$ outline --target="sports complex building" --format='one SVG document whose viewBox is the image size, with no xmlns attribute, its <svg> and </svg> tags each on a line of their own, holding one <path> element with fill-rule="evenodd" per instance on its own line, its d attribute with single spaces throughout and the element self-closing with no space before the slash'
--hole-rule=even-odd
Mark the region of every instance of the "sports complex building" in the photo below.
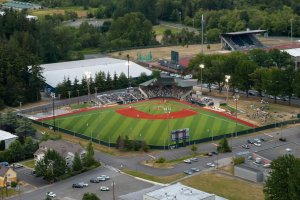
<svg viewBox="0 0 300 200">
<path fill-rule="evenodd" d="M 53 91 L 58 84 L 63 82 L 64 79 L 69 78 L 72 82 L 76 77 L 80 82 L 87 72 L 90 73 L 92 79 L 96 73 L 98 73 L 101 71 L 106 73 L 110 73 L 111 77 L 115 72 L 119 76 L 122 72 L 128 77 L 128 69 L 129 71 L 129 76 L 132 78 L 140 77 L 141 73 L 145 73 L 147 75 L 151 75 L 152 73 L 151 71 L 133 62 L 129 62 L 129 69 L 128 68 L 128 62 L 125 60 L 118 59 L 107 57 L 102 57 L 104 58 L 99 58 L 84 60 L 73 61 L 56 63 L 48 64 L 44 64 L 40 66 L 43 68 L 43 74 L 42 74 L 45 79 L 46 87 L 47 92 Z"/>
</svg>

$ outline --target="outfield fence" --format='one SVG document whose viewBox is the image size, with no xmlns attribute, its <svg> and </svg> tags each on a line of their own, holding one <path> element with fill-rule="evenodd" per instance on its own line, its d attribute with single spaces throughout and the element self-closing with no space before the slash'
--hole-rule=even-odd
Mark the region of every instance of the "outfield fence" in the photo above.
<svg viewBox="0 0 300 200">
<path fill-rule="evenodd" d="M 165 146 L 153 145 L 148 144 L 148 146 L 152 149 L 156 149 L 161 150 L 168 149 L 171 147 L 170 146 L 178 148 L 178 147 L 182 147 L 194 144 L 197 144 L 221 139 L 223 138 L 227 138 L 239 136 L 253 133 L 270 129 L 275 128 L 281 127 L 287 125 L 300 123 L 300 118 L 296 118 L 296 119 L 270 124 L 256 128 L 225 134 L 221 135 L 204 138 L 196 140 L 186 140 L 185 142 L 181 141 L 176 144 L 166 145 Z M 116 147 L 116 145 L 115 141 L 105 141 L 90 137 L 81 133 L 77 133 L 77 132 L 58 127 L 54 127 L 54 126 L 43 122 L 31 119 L 30 119 L 33 123 L 50 129 L 59 131 L 72 136 L 81 138 L 86 140 L 90 140 L 95 143 L 104 145 L 110 147 Z"/>
</svg>

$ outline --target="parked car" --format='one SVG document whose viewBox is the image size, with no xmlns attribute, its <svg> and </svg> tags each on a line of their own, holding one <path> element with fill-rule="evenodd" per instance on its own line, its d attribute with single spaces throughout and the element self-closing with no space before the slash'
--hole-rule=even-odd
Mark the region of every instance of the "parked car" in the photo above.
<svg viewBox="0 0 300 200">
<path fill-rule="evenodd" d="M 252 144 L 255 144 L 253 145 L 260 147 L 261 145 L 261 143 L 256 142 Z"/>
<path fill-rule="evenodd" d="M 46 196 L 53 198 L 57 197 L 56 196 L 56 194 L 52 192 L 48 192 L 47 191 Z"/>
<path fill-rule="evenodd" d="M 13 168 L 17 169 L 18 168 L 22 168 L 24 166 L 19 163 L 14 163 L 10 166 Z"/>
<path fill-rule="evenodd" d="M 215 164 L 210 162 L 210 163 L 205 164 L 210 167 L 215 167 L 216 165 Z"/>
<path fill-rule="evenodd" d="M 100 181 L 106 181 L 106 178 L 101 176 L 100 176 L 96 178 Z"/>
<path fill-rule="evenodd" d="M 197 168 L 191 168 L 191 171 L 195 172 L 199 172 L 201 170 Z"/>
<path fill-rule="evenodd" d="M 186 159 L 185 161 L 184 159 L 184 163 L 191 164 L 191 160 L 190 159 Z"/>
<path fill-rule="evenodd" d="M 255 141 L 253 139 L 249 139 L 246 141 L 250 144 L 254 144 Z"/>
<path fill-rule="evenodd" d="M 190 160 L 194 162 L 197 162 L 198 160 L 199 159 L 195 157 L 190 159 Z"/>
<path fill-rule="evenodd" d="M 247 149 L 251 148 L 250 147 L 249 145 L 245 144 L 244 145 L 243 143 L 242 148 Z"/>
<path fill-rule="evenodd" d="M 99 183 L 101 181 L 96 178 L 92 178 L 91 180 L 90 178 L 90 183 Z"/>
<path fill-rule="evenodd" d="M 281 138 L 280 136 L 279 141 L 286 142 L 287 141 L 286 138 L 282 137 Z"/>
<path fill-rule="evenodd" d="M 205 155 L 210 156 L 214 155 L 210 152 L 209 152 Z"/>
<path fill-rule="evenodd" d="M 111 178 L 110 177 L 106 175 L 100 175 L 103 177 L 107 180 Z"/>
<path fill-rule="evenodd" d="M 219 152 L 215 151 L 210 152 L 214 155 L 218 155 L 218 153 Z"/>
<path fill-rule="evenodd" d="M 73 184 L 72 183 L 72 188 L 83 188 L 84 186 L 77 183 Z"/>
<path fill-rule="evenodd" d="M 188 175 L 192 175 L 193 173 L 193 171 L 191 170 L 185 170 L 184 173 Z"/>
<path fill-rule="evenodd" d="M 88 183 L 82 182 L 78 183 L 78 184 L 83 186 L 84 187 L 88 187 Z"/>
<path fill-rule="evenodd" d="M 109 187 L 103 186 L 101 186 L 100 189 L 100 191 L 109 191 L 110 190 Z"/>
</svg>

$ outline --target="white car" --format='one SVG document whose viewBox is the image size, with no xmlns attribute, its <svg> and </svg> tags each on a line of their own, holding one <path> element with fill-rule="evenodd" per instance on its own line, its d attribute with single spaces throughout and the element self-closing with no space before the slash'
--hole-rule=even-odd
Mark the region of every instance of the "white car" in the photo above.
<svg viewBox="0 0 300 200">
<path fill-rule="evenodd" d="M 210 167 L 214 167 L 217 166 L 213 163 L 207 163 L 206 165 Z"/>
<path fill-rule="evenodd" d="M 197 168 L 191 168 L 191 171 L 198 172 L 201 170 Z"/>
<path fill-rule="evenodd" d="M 53 198 L 56 197 L 56 194 L 52 192 L 47 192 L 46 195 Z"/>
<path fill-rule="evenodd" d="M 78 183 L 78 184 L 83 186 L 84 187 L 88 187 L 88 183 L 82 182 Z"/>
<path fill-rule="evenodd" d="M 105 186 L 101 186 L 100 189 L 102 191 L 109 191 L 110 189 L 109 188 Z"/>
<path fill-rule="evenodd" d="M 261 145 L 261 143 L 255 142 L 254 145 L 260 147 Z"/>
<path fill-rule="evenodd" d="M 106 181 L 106 178 L 102 176 L 100 176 L 96 178 L 100 181 Z"/>
<path fill-rule="evenodd" d="M 190 159 L 186 159 L 185 161 L 184 159 L 184 163 L 191 164 L 191 160 Z"/>
<path fill-rule="evenodd" d="M 199 159 L 195 157 L 190 159 L 190 160 L 194 162 L 197 162 L 198 160 Z"/>
<path fill-rule="evenodd" d="M 106 180 L 110 179 L 110 177 L 106 175 L 101 175 L 102 178 L 103 176 Z"/>
</svg>

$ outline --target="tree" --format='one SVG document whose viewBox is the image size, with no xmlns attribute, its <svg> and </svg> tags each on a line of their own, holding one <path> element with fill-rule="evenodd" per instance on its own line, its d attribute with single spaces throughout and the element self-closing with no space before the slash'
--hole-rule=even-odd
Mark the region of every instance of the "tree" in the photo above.
<svg viewBox="0 0 300 200">
<path fill-rule="evenodd" d="M 98 198 L 96 194 L 92 193 L 84 193 L 82 200 L 100 200 L 100 198 Z"/>
<path fill-rule="evenodd" d="M 24 142 L 26 138 L 26 137 L 31 136 L 35 136 L 36 130 L 32 127 L 32 123 L 27 119 L 22 119 L 22 120 L 19 124 L 20 126 L 16 129 L 16 133 L 19 137 L 19 141 L 20 139 L 21 143 L 25 143 Z"/>
<path fill-rule="evenodd" d="M 73 164 L 72 166 L 74 171 L 78 171 L 82 170 L 83 167 L 82 166 L 81 159 L 78 153 L 76 152 L 74 157 Z"/>
<path fill-rule="evenodd" d="M 191 150 L 194 154 L 197 150 L 197 147 L 194 143 L 191 147 Z"/>
<path fill-rule="evenodd" d="M 9 149 L 8 149 L 11 155 L 11 156 L 15 162 L 20 160 L 24 159 L 24 150 L 19 140 L 16 140 L 10 144 Z"/>
<path fill-rule="evenodd" d="M 285 155 L 278 158 L 271 163 L 271 169 L 270 176 L 267 180 L 264 189 L 265 199 L 268 200 L 278 199 L 279 200 L 288 200 L 295 199 L 295 200 L 300 198 L 299 186 L 300 178 L 299 168 L 300 164 L 300 160 L 292 155 Z"/>
<path fill-rule="evenodd" d="M 25 158 L 32 158 L 33 156 L 33 155 L 38 148 L 38 143 L 35 143 L 32 138 L 33 137 L 28 137 L 25 139 L 24 146 L 24 150 Z"/>
<path fill-rule="evenodd" d="M 87 152 L 83 160 L 83 162 L 84 166 L 88 167 L 92 166 L 96 162 L 94 158 L 94 152 L 92 144 L 92 142 L 89 142 L 88 146 L 87 147 Z"/>
<path fill-rule="evenodd" d="M 5 149 L 5 141 L 3 139 L 0 143 L 0 151 L 6 150 Z"/>
<path fill-rule="evenodd" d="M 228 142 L 226 138 L 222 138 L 224 139 L 221 139 L 217 148 L 218 152 L 223 153 L 227 152 L 231 152 L 231 148 L 229 146 Z"/>
</svg>

